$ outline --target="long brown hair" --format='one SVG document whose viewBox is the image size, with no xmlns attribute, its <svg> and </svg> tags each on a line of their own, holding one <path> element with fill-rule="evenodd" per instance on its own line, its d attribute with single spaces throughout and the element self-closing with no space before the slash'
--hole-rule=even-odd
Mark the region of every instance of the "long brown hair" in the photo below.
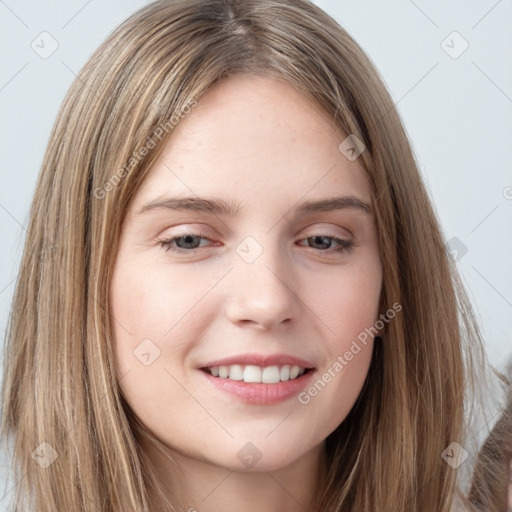
<svg viewBox="0 0 512 512">
<path fill-rule="evenodd" d="M 512 444 L 512 359 L 508 366 L 508 377 L 498 374 L 506 391 L 506 403 L 492 429 L 485 440 L 478 455 L 470 490 L 468 498 L 478 512 L 507 512 L 512 502 Z"/>
<path fill-rule="evenodd" d="M 356 42 L 328 15 L 307 0 L 175 0 L 154 2 L 134 14 L 109 36 L 85 65 L 67 94 L 51 134 L 31 208 L 23 256 L 13 301 L 6 346 L 2 432 L 13 439 L 15 470 L 26 477 L 17 490 L 15 510 L 22 510 L 25 497 L 31 495 L 38 511 L 150 511 L 149 494 L 158 488 L 158 478 L 137 442 L 144 433 L 121 396 L 113 354 L 113 341 L 108 299 L 110 283 L 124 212 L 176 124 L 212 86 L 236 73 L 273 76 L 289 83 L 332 119 L 345 134 L 355 135 L 366 147 L 357 160 L 371 185 L 383 270 L 382 313 L 396 302 L 404 308 L 385 328 L 382 345 L 377 343 L 364 389 L 348 417 L 327 439 L 326 475 L 315 507 L 320 511 L 447 512 L 457 488 L 457 471 L 444 462 L 442 454 L 453 441 L 465 445 L 464 402 L 473 386 L 473 365 L 484 358 L 479 331 L 420 174 L 398 112 L 375 67 Z"/>
</svg>

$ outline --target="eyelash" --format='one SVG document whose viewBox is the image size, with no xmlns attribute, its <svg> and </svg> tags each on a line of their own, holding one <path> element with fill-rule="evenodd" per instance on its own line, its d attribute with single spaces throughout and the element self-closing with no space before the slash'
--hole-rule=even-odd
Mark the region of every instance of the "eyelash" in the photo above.
<svg viewBox="0 0 512 512">
<path fill-rule="evenodd" d="M 185 233 L 185 234 L 163 240 L 158 241 L 159 245 L 167 252 L 168 251 L 175 253 L 190 254 L 200 248 L 185 249 L 174 247 L 171 244 L 178 239 L 188 237 L 195 237 L 210 240 L 204 233 Z M 356 244 L 354 241 L 349 241 L 338 238 L 333 235 L 324 234 L 322 235 L 316 235 L 302 239 L 303 240 L 307 240 L 311 238 L 320 237 L 329 238 L 338 243 L 339 247 L 334 249 L 332 252 L 341 253 L 345 252 L 348 253 L 352 251 Z M 321 249 L 316 249 L 322 252 L 331 252 L 328 248 L 324 250 Z"/>
</svg>

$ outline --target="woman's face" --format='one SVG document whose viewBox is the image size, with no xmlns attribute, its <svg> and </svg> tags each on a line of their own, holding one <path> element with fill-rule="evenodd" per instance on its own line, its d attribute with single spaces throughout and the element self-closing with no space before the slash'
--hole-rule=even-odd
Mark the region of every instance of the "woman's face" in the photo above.
<svg viewBox="0 0 512 512">
<path fill-rule="evenodd" d="M 286 83 L 265 77 L 235 76 L 215 87 L 174 128 L 170 140 L 136 194 L 124 222 L 112 281 L 111 300 L 117 365 L 122 393 L 137 416 L 161 441 L 181 455 L 233 470 L 271 470 L 287 466 L 321 446 L 323 440 L 346 418 L 362 388 L 371 360 L 373 337 L 363 333 L 377 322 L 382 276 L 374 217 L 361 204 L 371 205 L 370 186 L 352 151 L 343 153 L 338 147 L 347 137 Z"/>
</svg>

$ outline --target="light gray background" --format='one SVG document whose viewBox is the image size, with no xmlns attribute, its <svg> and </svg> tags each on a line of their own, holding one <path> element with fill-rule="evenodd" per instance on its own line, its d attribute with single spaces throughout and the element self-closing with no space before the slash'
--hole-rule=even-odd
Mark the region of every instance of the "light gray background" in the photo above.
<svg viewBox="0 0 512 512">
<path fill-rule="evenodd" d="M 468 251 L 457 263 L 475 306 L 486 341 L 490 361 L 501 369 L 512 351 L 512 29 L 512 0 L 460 0 L 456 1 L 398 0 L 388 1 L 320 0 L 315 2 L 344 26 L 374 61 L 397 104 L 448 241 L 456 238 Z M 51 128 L 65 94 L 75 76 L 94 50 L 114 28 L 130 14 L 148 3 L 141 0 L 65 0 L 0 0 L 0 34 L 3 60 L 0 81 L 2 171 L 0 193 L 0 218 L 3 242 L 0 247 L 0 326 L 3 338 L 22 249 L 31 198 Z M 56 51 L 44 60 L 31 46 L 32 42 L 41 52 L 50 48 L 51 40 L 41 32 L 47 32 L 59 43 Z M 7 484 L 0 489 L 0 511 L 9 496 L 13 485 Z"/>
</svg>

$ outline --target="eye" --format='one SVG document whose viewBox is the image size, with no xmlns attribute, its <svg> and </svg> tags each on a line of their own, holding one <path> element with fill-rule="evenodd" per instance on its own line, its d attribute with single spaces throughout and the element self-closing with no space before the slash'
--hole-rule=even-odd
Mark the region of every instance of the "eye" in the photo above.
<svg viewBox="0 0 512 512">
<path fill-rule="evenodd" d="M 167 251 L 189 254 L 194 252 L 200 247 L 201 239 L 211 241 L 204 233 L 187 233 L 182 235 L 159 241 L 159 245 Z M 334 241 L 339 246 L 334 248 L 333 252 L 350 252 L 355 247 L 355 242 L 341 239 L 332 235 L 317 235 L 303 239 L 305 241 L 312 241 L 312 243 L 320 245 L 319 252 L 329 252 L 330 246 Z"/>
<path fill-rule="evenodd" d="M 320 252 L 329 252 L 326 250 L 330 249 L 329 245 L 333 241 L 337 243 L 338 247 L 334 248 L 334 252 L 348 252 L 352 251 L 355 245 L 355 242 L 341 239 L 332 235 L 315 235 L 304 239 L 306 241 L 312 241 L 317 244 L 321 245 L 323 248 Z"/>
<path fill-rule="evenodd" d="M 179 253 L 190 253 L 194 251 L 200 245 L 196 242 L 200 239 L 209 240 L 203 233 L 186 233 L 186 234 L 159 241 L 159 244 L 168 251 Z M 175 246 L 174 243 L 177 243 L 178 247 Z M 186 247 L 180 247 L 184 245 Z"/>
</svg>

